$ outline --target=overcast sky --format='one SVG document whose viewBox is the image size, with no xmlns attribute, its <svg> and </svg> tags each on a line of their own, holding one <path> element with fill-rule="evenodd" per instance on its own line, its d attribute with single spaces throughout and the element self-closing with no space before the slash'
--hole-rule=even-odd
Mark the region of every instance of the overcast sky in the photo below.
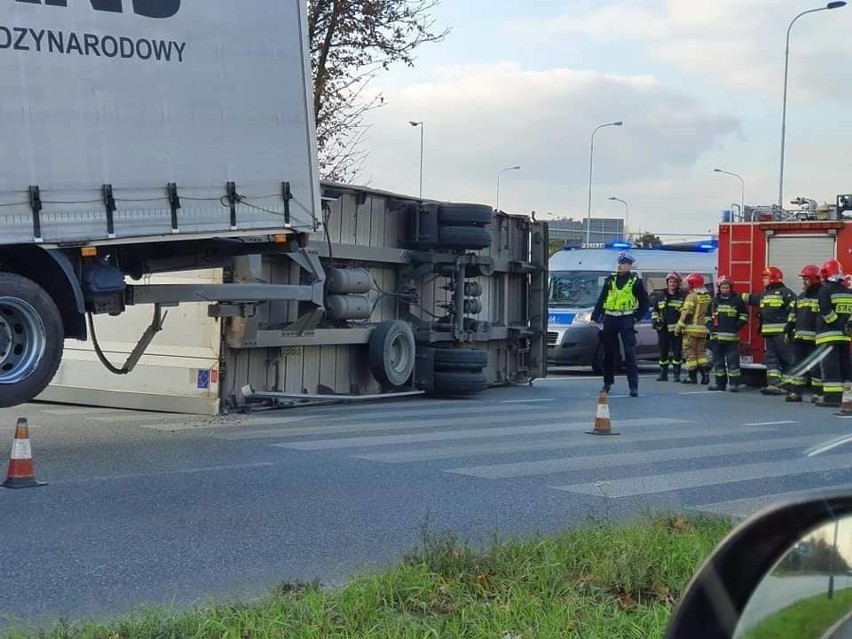
<svg viewBox="0 0 852 639">
<path fill-rule="evenodd" d="M 624 214 L 624 206 L 606 199 L 614 195 L 630 203 L 630 227 L 669 233 L 702 233 L 716 226 L 722 210 L 739 201 L 739 180 L 712 172 L 716 166 L 744 176 L 746 204 L 772 204 L 777 196 L 785 32 L 790 21 L 798 12 L 823 5 L 820 1 L 790 0 L 443 0 L 435 14 L 439 24 L 453 29 L 447 40 L 421 48 L 414 68 L 397 67 L 377 78 L 374 88 L 385 96 L 385 106 L 371 114 L 366 145 L 370 153 L 364 175 L 374 187 L 417 195 L 419 168 L 419 131 L 408 124 L 409 119 L 425 121 L 424 198 L 495 203 L 497 174 L 502 167 L 519 164 L 523 169 L 502 174 L 500 206 L 509 213 L 585 217 L 587 207 L 590 133 L 598 124 L 622 119 L 625 126 L 601 129 L 596 136 L 593 215 L 613 217 Z M 788 103 L 785 201 L 800 196 L 832 202 L 837 194 L 852 191 L 852 163 L 848 158 L 852 140 L 852 58 L 848 34 L 852 25 L 852 7 L 803 16 L 792 30 Z"/>
</svg>

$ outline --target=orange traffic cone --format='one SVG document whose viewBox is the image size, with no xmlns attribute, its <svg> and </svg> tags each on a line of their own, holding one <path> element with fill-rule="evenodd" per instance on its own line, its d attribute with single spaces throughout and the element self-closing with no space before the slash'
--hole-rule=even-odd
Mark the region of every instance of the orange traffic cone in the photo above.
<svg viewBox="0 0 852 639">
<path fill-rule="evenodd" d="M 31 447 L 28 434 L 28 426 L 26 418 L 18 418 L 10 457 L 7 478 L 0 486 L 13 489 L 31 487 L 43 486 L 46 482 L 38 482 L 35 478 Z"/>
<path fill-rule="evenodd" d="M 611 429 L 611 421 L 608 403 L 608 394 L 604 391 L 600 391 L 595 422 L 594 431 L 587 431 L 587 434 L 600 435 L 620 435 L 620 433 L 616 432 Z"/>
<path fill-rule="evenodd" d="M 844 389 L 842 394 L 842 398 L 841 409 L 836 415 L 852 415 L 852 385 L 848 384 L 844 384 Z"/>
</svg>

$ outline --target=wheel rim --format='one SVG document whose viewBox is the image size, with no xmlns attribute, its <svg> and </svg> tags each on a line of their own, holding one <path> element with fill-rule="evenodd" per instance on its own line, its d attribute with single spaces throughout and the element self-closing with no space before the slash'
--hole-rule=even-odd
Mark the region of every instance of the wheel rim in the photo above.
<svg viewBox="0 0 852 639">
<path fill-rule="evenodd" d="M 407 373 L 410 365 L 410 350 L 404 335 L 401 334 L 394 337 L 391 343 L 389 353 L 389 364 L 392 371 L 396 374 L 401 376 Z"/>
<path fill-rule="evenodd" d="M 44 323 L 36 310 L 28 303 L 20 299 L 11 297 L 0 297 L 0 384 L 12 384 L 20 382 L 32 374 L 37 368 L 45 352 L 47 340 Z"/>
</svg>

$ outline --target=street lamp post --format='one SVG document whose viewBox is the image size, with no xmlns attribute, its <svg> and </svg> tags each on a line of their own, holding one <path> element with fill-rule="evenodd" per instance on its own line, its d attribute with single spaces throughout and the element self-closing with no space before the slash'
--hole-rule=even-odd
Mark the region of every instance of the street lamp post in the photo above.
<svg viewBox="0 0 852 639">
<path fill-rule="evenodd" d="M 419 186 L 419 197 L 422 198 L 423 194 L 423 160 L 424 138 L 424 123 L 421 121 L 410 121 L 409 124 L 414 127 L 420 127 L 420 163 Z"/>
<path fill-rule="evenodd" d="M 741 184 L 740 211 L 740 215 L 744 217 L 744 182 L 743 178 L 739 174 L 728 171 L 723 169 L 715 168 L 714 172 L 720 173 L 732 176 L 738 178 Z"/>
<path fill-rule="evenodd" d="M 616 201 L 622 203 L 626 209 L 625 218 L 622 236 L 622 241 L 624 241 L 627 235 L 627 229 L 629 222 L 629 206 L 628 202 L 622 199 L 612 196 L 608 198 L 611 201 Z"/>
<path fill-rule="evenodd" d="M 590 243 L 591 231 L 591 217 L 592 195 L 593 160 L 594 154 L 594 138 L 597 131 L 602 128 L 612 126 L 622 126 L 624 122 L 620 121 L 598 125 L 591 134 L 590 149 L 589 176 L 588 199 L 587 221 L 586 242 L 588 244 Z"/>
<path fill-rule="evenodd" d="M 783 209 L 783 194 L 784 174 L 786 126 L 787 94 L 789 61 L 790 43 L 790 35 L 793 24 L 801 17 L 808 14 L 828 10 L 843 8 L 848 2 L 841 0 L 836 1 L 828 2 L 826 6 L 809 10 L 802 12 L 793 18 L 788 27 L 786 37 L 785 60 L 783 88 L 782 115 L 781 141 L 780 164 L 778 198 L 777 203 L 779 207 Z"/>
<path fill-rule="evenodd" d="M 495 210 L 499 211 L 500 184 L 500 180 L 503 173 L 507 171 L 514 170 L 520 170 L 522 166 L 518 165 L 502 168 L 498 173 L 497 182 L 497 186 L 496 205 Z"/>
</svg>

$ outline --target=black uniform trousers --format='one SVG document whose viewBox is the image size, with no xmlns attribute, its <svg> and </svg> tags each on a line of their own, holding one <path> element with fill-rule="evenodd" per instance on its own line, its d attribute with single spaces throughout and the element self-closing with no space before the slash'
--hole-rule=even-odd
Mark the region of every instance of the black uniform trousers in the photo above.
<svg viewBox="0 0 852 639">
<path fill-rule="evenodd" d="M 635 320 L 632 315 L 618 316 L 604 315 L 602 337 L 604 349 L 604 384 L 610 386 L 614 384 L 615 367 L 618 359 L 619 347 L 619 338 L 624 352 L 624 358 L 629 388 L 633 390 L 638 390 L 638 370 L 636 360 L 636 341 Z"/>
<path fill-rule="evenodd" d="M 809 383 L 813 394 L 821 394 L 822 388 L 821 374 L 819 366 L 813 366 L 807 369 L 802 368 L 813 355 L 816 350 L 815 342 L 800 339 L 793 342 L 793 348 L 795 360 L 795 367 L 796 375 L 790 377 L 790 383 L 792 390 L 801 393 Z"/>
<path fill-rule="evenodd" d="M 788 382 L 786 375 L 791 371 L 794 365 L 793 351 L 791 346 L 787 341 L 784 333 L 765 335 L 766 348 L 765 363 L 767 370 L 767 384 L 775 387 L 782 388 L 786 386 Z"/>
<path fill-rule="evenodd" d="M 824 345 L 830 348 L 828 355 L 822 360 L 821 367 L 823 387 L 823 395 L 826 401 L 832 403 L 841 401 L 844 382 L 852 382 L 852 355 L 850 355 L 850 342 L 844 341 L 842 342 L 830 342 Z"/>
<path fill-rule="evenodd" d="M 739 341 L 723 341 L 715 339 L 711 340 L 712 346 L 713 361 L 712 363 L 717 386 L 725 386 L 728 380 L 732 386 L 738 386 L 740 377 Z"/>
<path fill-rule="evenodd" d="M 660 356 L 659 361 L 660 366 L 664 366 L 672 365 L 679 368 L 683 364 L 682 351 L 682 335 L 676 335 L 666 327 L 657 331 Z"/>
</svg>

